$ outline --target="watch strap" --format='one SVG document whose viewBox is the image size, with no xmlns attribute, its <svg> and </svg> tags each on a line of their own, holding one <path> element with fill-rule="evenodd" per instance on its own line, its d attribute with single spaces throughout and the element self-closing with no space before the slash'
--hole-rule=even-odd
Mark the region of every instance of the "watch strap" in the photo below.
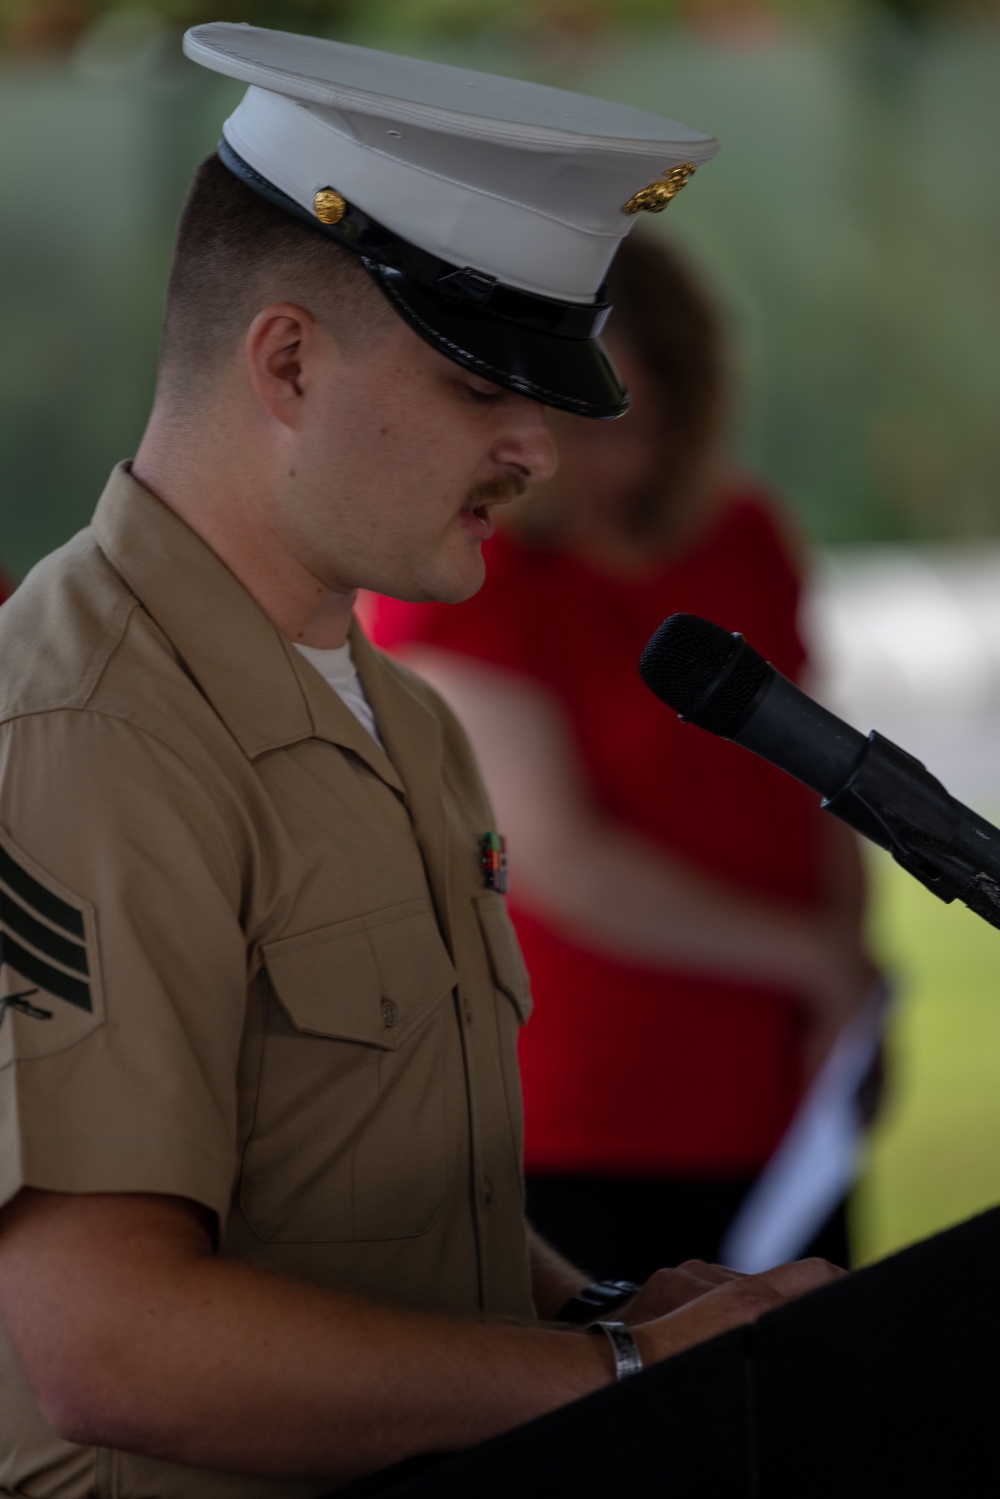
<svg viewBox="0 0 1000 1499">
<path fill-rule="evenodd" d="M 557 1314 L 556 1321 L 586 1324 L 617 1310 L 633 1297 L 641 1288 L 631 1281 L 619 1280 L 603 1280 L 589 1285 L 568 1301 Z"/>
</svg>

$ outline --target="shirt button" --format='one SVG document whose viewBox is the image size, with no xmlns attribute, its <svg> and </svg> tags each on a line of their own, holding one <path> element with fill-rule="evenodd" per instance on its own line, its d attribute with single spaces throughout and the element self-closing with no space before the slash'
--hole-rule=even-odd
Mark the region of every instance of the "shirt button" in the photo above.
<svg viewBox="0 0 1000 1499">
<path fill-rule="evenodd" d="M 394 1002 L 388 997 L 384 997 L 381 1003 L 381 1016 L 383 1024 L 385 1028 L 391 1028 L 396 1025 L 398 1018 L 398 1009 Z"/>
<path fill-rule="evenodd" d="M 492 1185 L 489 1179 L 484 1179 L 483 1192 L 484 1202 L 486 1206 L 490 1206 L 493 1199 Z"/>
</svg>

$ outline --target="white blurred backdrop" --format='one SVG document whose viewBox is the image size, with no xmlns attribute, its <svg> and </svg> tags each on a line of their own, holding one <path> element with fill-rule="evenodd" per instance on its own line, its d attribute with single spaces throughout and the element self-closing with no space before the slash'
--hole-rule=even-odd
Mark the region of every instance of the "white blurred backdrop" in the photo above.
<svg viewBox="0 0 1000 1499">
<path fill-rule="evenodd" d="M 993 541 L 929 546 L 876 546 L 827 548 L 819 554 L 803 622 L 817 668 L 818 693 L 828 705 L 865 733 L 875 728 L 923 761 L 951 792 L 987 814 L 1000 806 L 1000 546 Z"/>
</svg>

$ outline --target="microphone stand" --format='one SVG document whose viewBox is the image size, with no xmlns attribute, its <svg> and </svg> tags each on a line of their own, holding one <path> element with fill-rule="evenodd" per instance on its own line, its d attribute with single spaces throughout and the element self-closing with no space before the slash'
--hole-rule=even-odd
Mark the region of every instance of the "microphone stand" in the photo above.
<svg viewBox="0 0 1000 1499">
<path fill-rule="evenodd" d="M 874 730 L 868 737 L 866 750 L 840 790 L 823 800 L 822 806 L 867 838 L 886 849 L 899 864 L 947 904 L 958 899 L 995 927 L 1000 927 L 1000 831 L 955 800 L 922 763 Z"/>
</svg>

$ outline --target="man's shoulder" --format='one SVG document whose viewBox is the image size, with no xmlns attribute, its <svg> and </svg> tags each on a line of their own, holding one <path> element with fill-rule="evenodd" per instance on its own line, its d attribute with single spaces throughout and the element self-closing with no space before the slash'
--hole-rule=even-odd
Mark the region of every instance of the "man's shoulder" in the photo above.
<svg viewBox="0 0 1000 1499">
<path fill-rule="evenodd" d="M 177 657 L 176 651 L 99 546 L 89 527 L 37 564 L 11 598 L 0 609 L 0 727 L 43 715 L 61 714 L 66 721 L 97 715 L 147 731 L 183 753 L 192 740 L 205 737 L 205 719 L 215 719 Z"/>
<path fill-rule="evenodd" d="M 37 564 L 0 611 L 0 658 L 4 662 L 0 680 L 0 722 L 32 713 L 87 706 L 127 628 L 138 602 L 104 557 L 89 527 Z"/>
<path fill-rule="evenodd" d="M 246 798 L 255 792 L 246 759 L 181 661 L 172 643 L 110 562 L 88 527 L 35 567 L 0 612 L 0 824 L 16 824 L 15 815 L 51 821 L 55 782 L 86 800 L 98 789 L 138 818 L 170 814 L 171 808 L 192 805 L 203 795 L 238 839 L 244 838 Z"/>
</svg>

